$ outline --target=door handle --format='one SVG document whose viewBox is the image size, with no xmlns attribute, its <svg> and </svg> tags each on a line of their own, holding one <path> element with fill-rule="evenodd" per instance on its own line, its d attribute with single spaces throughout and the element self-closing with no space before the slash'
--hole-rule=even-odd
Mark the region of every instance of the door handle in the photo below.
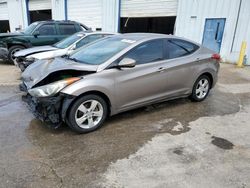
<svg viewBox="0 0 250 188">
<path fill-rule="evenodd" d="M 161 72 L 160 73 L 165 71 L 166 69 L 164 67 L 160 67 L 157 71 L 157 72 Z"/>
</svg>

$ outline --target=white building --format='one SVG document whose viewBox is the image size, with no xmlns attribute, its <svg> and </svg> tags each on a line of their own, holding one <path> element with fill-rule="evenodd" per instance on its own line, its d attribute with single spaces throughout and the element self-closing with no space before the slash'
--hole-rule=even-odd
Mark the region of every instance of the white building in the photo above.
<svg viewBox="0 0 250 188">
<path fill-rule="evenodd" d="M 0 31 L 5 30 L 13 31 L 27 27 L 29 23 L 39 20 L 46 20 L 50 19 L 59 20 L 72 20 L 80 22 L 95 30 L 99 30 L 115 32 L 154 32 L 170 34 L 174 33 L 179 36 L 185 37 L 207 46 L 219 52 L 222 56 L 224 60 L 233 62 L 237 61 L 239 54 L 241 42 L 245 40 L 250 46 L 250 0 L 0 0 Z M 247 49 L 247 57 L 250 57 L 250 48 Z"/>
<path fill-rule="evenodd" d="M 232 62 L 236 62 L 238 59 L 242 41 L 246 41 L 249 47 L 250 43 L 250 0 L 179 0 L 178 6 L 175 35 L 176 35 L 188 38 L 209 47 L 220 52 L 222 58 L 226 61 Z M 250 54 L 250 46 L 247 50 L 247 58 L 248 56 L 247 64 L 250 64 L 249 60 Z"/>
</svg>

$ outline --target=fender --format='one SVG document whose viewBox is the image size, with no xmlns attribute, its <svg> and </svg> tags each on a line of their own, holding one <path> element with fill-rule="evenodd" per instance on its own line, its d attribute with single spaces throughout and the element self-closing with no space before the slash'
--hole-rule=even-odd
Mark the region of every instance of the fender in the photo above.
<svg viewBox="0 0 250 188">
<path fill-rule="evenodd" d="M 30 40 L 25 37 L 21 36 L 23 37 L 15 37 L 7 38 L 5 41 L 5 42 L 7 45 L 8 49 L 12 46 L 16 45 L 20 45 L 25 47 L 28 48 L 32 46 L 30 42 Z"/>
</svg>

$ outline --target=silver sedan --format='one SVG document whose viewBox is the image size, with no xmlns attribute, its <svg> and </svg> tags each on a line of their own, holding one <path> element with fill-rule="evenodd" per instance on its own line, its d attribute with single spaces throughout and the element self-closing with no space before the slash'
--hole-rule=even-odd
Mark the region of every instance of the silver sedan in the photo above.
<svg viewBox="0 0 250 188">
<path fill-rule="evenodd" d="M 182 97 L 188 97 L 193 101 L 202 101 L 207 97 L 211 88 L 216 84 L 219 67 L 220 56 L 212 51 L 198 44 L 185 39 L 170 35 L 156 34 L 135 33 L 118 35 L 107 38 L 79 50 L 67 58 L 57 58 L 50 63 L 38 62 L 34 63 L 24 72 L 22 76 L 24 83 L 22 88 L 28 92 L 27 98 L 33 112 L 36 116 L 54 127 L 58 127 L 62 122 L 66 122 L 73 130 L 82 133 L 89 132 L 101 127 L 107 117 L 122 112 L 154 103 Z"/>
</svg>

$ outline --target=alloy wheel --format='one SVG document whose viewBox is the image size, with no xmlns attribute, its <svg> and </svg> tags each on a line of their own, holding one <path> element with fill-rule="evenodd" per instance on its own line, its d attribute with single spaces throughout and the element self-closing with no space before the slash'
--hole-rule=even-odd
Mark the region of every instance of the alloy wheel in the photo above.
<svg viewBox="0 0 250 188">
<path fill-rule="evenodd" d="M 201 79 L 198 83 L 196 87 L 195 93 L 198 99 L 204 99 L 202 98 L 206 97 L 207 94 L 209 90 L 210 85 L 209 87 L 209 82 L 206 78 L 202 78 L 204 79 Z"/>
<path fill-rule="evenodd" d="M 84 102 L 77 108 L 75 115 L 75 120 L 78 126 L 84 129 L 89 129 L 95 127 L 101 120 L 104 114 L 104 112 L 102 104 L 96 100 L 88 100 Z"/>
</svg>

